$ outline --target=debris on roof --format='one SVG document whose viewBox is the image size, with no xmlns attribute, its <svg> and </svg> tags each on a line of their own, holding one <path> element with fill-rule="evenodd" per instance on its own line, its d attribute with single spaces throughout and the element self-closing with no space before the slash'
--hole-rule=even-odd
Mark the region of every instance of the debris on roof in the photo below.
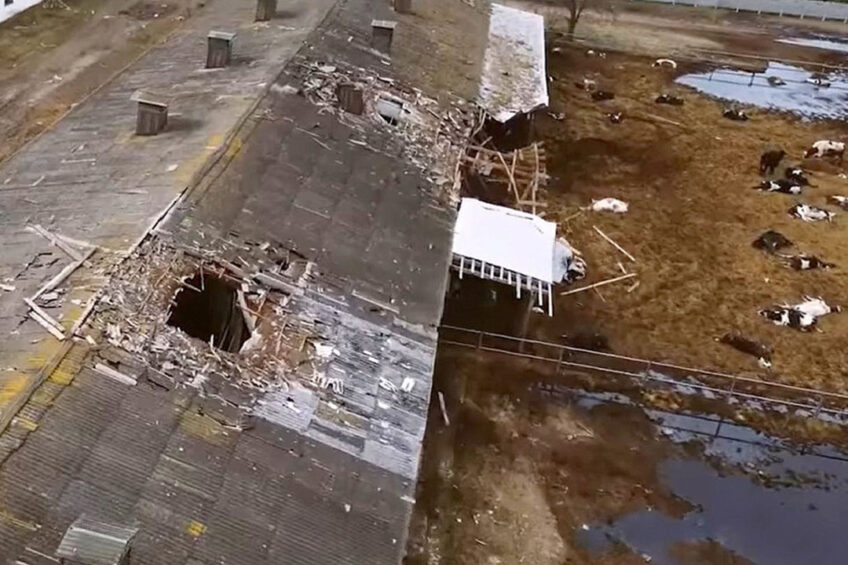
<svg viewBox="0 0 848 565">
<path fill-rule="evenodd" d="M 477 112 L 472 104 L 459 99 L 440 105 L 438 101 L 424 95 L 420 90 L 403 87 L 393 79 L 374 75 L 361 68 L 306 61 L 300 64 L 305 71 L 300 88 L 288 88 L 289 93 L 301 92 L 312 103 L 335 113 L 341 122 L 362 132 L 364 138 L 367 131 L 377 126 L 387 128 L 404 142 L 403 147 L 404 157 L 430 176 L 431 181 L 453 200 L 458 199 L 459 185 L 458 163 L 477 120 Z M 361 94 L 361 112 L 345 111 L 343 103 L 351 91 Z M 351 139 L 350 143 L 370 148 L 364 140 Z"/>
<path fill-rule="evenodd" d="M 498 4 L 493 4 L 490 18 L 489 43 L 485 53 L 483 74 L 478 98 L 481 106 L 498 122 L 504 123 L 519 114 L 526 114 L 549 104 L 545 56 L 545 25 L 543 16 Z"/>
</svg>

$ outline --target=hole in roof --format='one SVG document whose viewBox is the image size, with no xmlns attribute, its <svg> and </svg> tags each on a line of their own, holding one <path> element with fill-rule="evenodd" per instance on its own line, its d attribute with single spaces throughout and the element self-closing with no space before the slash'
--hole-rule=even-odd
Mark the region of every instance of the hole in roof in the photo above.
<svg viewBox="0 0 848 565">
<path fill-rule="evenodd" d="M 250 334 L 237 298 L 238 288 L 235 284 L 218 277 L 207 274 L 202 276 L 198 273 L 186 282 L 190 287 L 182 287 L 175 296 L 175 304 L 166 324 L 181 330 L 190 336 L 212 344 L 217 348 L 230 353 L 238 353 L 243 345 L 249 338 Z"/>
<path fill-rule="evenodd" d="M 403 104 L 397 101 L 384 98 L 380 98 L 376 104 L 376 109 L 379 115 L 390 125 L 397 125 L 400 121 L 403 110 Z"/>
</svg>

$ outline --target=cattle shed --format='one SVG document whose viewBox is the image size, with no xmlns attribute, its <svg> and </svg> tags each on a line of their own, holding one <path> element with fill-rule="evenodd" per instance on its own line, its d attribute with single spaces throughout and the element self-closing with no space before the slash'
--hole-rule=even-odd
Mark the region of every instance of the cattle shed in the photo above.
<svg viewBox="0 0 848 565">
<path fill-rule="evenodd" d="M 545 46 L 545 25 L 544 16 L 494 3 L 491 10 L 488 45 L 484 57 L 484 67 L 477 100 L 488 115 L 486 129 L 498 148 L 505 151 L 528 145 L 533 139 L 535 111 L 548 106 L 549 101 L 546 69 Z"/>
<path fill-rule="evenodd" d="M 454 229 L 452 265 L 461 280 L 467 274 L 515 287 L 517 298 L 521 297 L 522 291 L 537 293 L 538 305 L 543 307 L 547 301 L 547 313 L 553 316 L 553 285 L 561 281 L 567 268 L 567 262 L 563 259 L 571 256 L 571 249 L 556 240 L 556 224 L 532 214 L 463 197 Z"/>
</svg>

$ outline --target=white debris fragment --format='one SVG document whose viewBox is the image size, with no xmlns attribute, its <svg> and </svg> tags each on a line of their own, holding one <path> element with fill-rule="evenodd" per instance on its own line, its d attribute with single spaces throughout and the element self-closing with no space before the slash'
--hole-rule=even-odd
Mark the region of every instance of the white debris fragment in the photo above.
<svg viewBox="0 0 848 565">
<path fill-rule="evenodd" d="M 177 164 L 172 164 L 167 167 L 167 172 L 172 172 L 178 169 L 179 165 Z"/>
<path fill-rule="evenodd" d="M 397 392 L 397 387 L 393 383 L 384 377 L 380 377 L 379 382 L 379 387 L 390 392 Z"/>
<path fill-rule="evenodd" d="M 622 201 L 614 198 L 602 198 L 604 199 L 592 201 L 591 209 L 596 212 L 608 211 L 613 213 L 622 214 L 627 213 L 629 208 L 628 203 Z"/>
<path fill-rule="evenodd" d="M 2 284 L 0 284 L 0 290 L 2 290 L 8 292 L 14 292 L 16 289 L 16 287 L 12 285 Z"/>
<path fill-rule="evenodd" d="M 414 389 L 416 383 L 415 379 L 409 377 L 405 377 L 402 382 L 400 389 L 404 392 L 409 393 Z"/>
<path fill-rule="evenodd" d="M 655 67 L 668 67 L 673 69 L 677 69 L 677 64 L 674 60 L 666 58 L 660 58 L 655 61 L 652 66 Z"/>
<path fill-rule="evenodd" d="M 336 352 L 336 350 L 333 345 L 329 344 L 323 344 L 318 342 L 314 342 L 313 345 L 315 349 L 316 356 L 322 359 L 326 360 L 331 358 Z"/>
</svg>

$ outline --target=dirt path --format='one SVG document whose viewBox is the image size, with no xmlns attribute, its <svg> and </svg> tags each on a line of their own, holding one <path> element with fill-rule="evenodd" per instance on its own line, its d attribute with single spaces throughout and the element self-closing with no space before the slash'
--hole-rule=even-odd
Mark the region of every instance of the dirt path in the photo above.
<svg viewBox="0 0 848 565">
<path fill-rule="evenodd" d="M 0 163 L 66 113 L 72 107 L 169 34 L 204 6 L 205 2 L 189 0 L 144 1 L 132 0 L 68 0 L 66 9 L 37 6 L 18 15 L 0 25 L 0 140 Z"/>
</svg>

